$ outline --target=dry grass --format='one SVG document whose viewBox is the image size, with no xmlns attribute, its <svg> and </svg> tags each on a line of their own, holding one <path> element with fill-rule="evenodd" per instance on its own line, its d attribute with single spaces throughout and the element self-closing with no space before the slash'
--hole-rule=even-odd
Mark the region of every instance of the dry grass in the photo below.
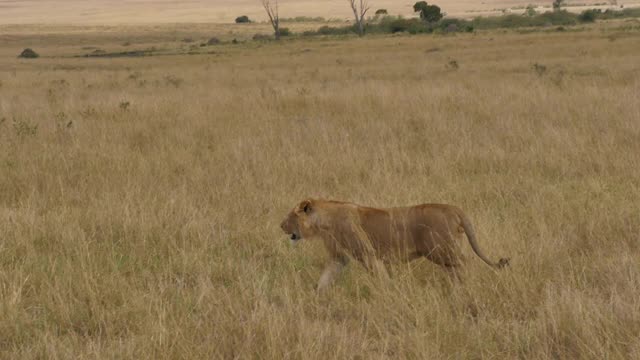
<svg viewBox="0 0 640 360">
<path fill-rule="evenodd" d="M 14 57 L 30 42 L 42 41 L 42 35 L 11 35 L 0 38 L 0 337 L 0 358 L 514 358 L 619 359 L 640 357 L 640 120 L 639 29 L 592 28 L 577 33 L 487 33 L 459 36 L 371 37 L 366 39 L 291 41 L 282 44 L 221 46 L 211 55 L 108 59 L 46 58 L 83 52 L 60 34 L 35 49 L 46 57 L 21 61 Z M 474 258 L 464 283 L 450 287 L 443 272 L 425 261 L 398 266 L 391 281 L 375 279 L 354 263 L 330 293 L 317 297 L 313 290 L 325 257 L 321 244 L 309 242 L 293 249 L 278 228 L 279 221 L 298 200 L 311 195 L 381 206 L 442 202 L 458 204 L 473 218 L 481 245 L 491 258 L 511 256 L 512 268 L 497 274 Z M 85 44 L 116 48 L 135 33 L 68 35 Z M 143 41 L 177 47 L 172 29 L 159 29 Z M 454 59 L 459 69 L 447 66 Z"/>
</svg>

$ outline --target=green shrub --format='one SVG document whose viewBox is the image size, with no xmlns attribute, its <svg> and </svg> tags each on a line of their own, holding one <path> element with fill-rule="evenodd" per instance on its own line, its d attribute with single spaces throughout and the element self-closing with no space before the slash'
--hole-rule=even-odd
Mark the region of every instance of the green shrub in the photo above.
<svg viewBox="0 0 640 360">
<path fill-rule="evenodd" d="M 285 28 L 279 28 L 279 32 L 281 37 L 291 36 L 291 32 L 289 28 L 283 27 Z"/>
<path fill-rule="evenodd" d="M 460 31 L 473 32 L 473 26 L 467 21 L 462 19 L 452 18 L 445 18 L 438 22 L 437 27 L 441 30 L 445 32 L 458 32 Z"/>
<path fill-rule="evenodd" d="M 574 25 L 578 23 L 578 15 L 569 12 L 565 10 L 557 10 L 559 11 L 548 12 L 541 14 L 535 18 L 539 18 L 547 21 L 544 23 L 549 23 L 553 25 Z"/>
<path fill-rule="evenodd" d="M 257 33 L 252 37 L 252 40 L 257 41 L 268 41 L 273 39 L 273 35 L 270 35 Z"/>
<path fill-rule="evenodd" d="M 40 56 L 35 51 L 30 48 L 25 48 L 18 57 L 20 58 L 24 58 L 31 59 L 37 58 Z"/>
<path fill-rule="evenodd" d="M 582 22 L 595 22 L 596 18 L 603 12 L 599 9 L 589 9 L 584 11 L 579 15 L 578 19 Z"/>
<path fill-rule="evenodd" d="M 316 31 L 320 35 L 344 35 L 353 32 L 353 28 L 352 26 L 340 27 L 331 27 L 326 25 L 321 27 Z"/>
<path fill-rule="evenodd" d="M 33 124 L 27 121 L 22 120 L 18 120 L 14 118 L 13 121 L 13 127 L 15 132 L 18 137 L 23 138 L 30 136 L 34 136 L 37 134 L 38 126 L 37 124 Z"/>
<path fill-rule="evenodd" d="M 524 16 L 512 14 L 503 16 L 481 17 L 474 18 L 471 22 L 474 27 L 478 29 L 516 28 L 521 27 L 532 27 L 556 25 L 568 26 L 577 24 L 579 22 L 577 14 L 570 13 L 564 10 L 559 10 L 552 12 L 547 12 L 534 16 Z"/>
<path fill-rule="evenodd" d="M 248 16 L 245 15 L 241 15 L 243 16 L 240 16 L 235 19 L 235 23 L 250 23 L 250 20 Z"/>
<path fill-rule="evenodd" d="M 417 19 L 406 19 L 398 18 L 387 24 L 382 28 L 387 30 L 386 32 L 394 33 L 403 32 L 407 32 L 412 34 L 432 32 L 432 28 L 424 23 Z"/>
</svg>

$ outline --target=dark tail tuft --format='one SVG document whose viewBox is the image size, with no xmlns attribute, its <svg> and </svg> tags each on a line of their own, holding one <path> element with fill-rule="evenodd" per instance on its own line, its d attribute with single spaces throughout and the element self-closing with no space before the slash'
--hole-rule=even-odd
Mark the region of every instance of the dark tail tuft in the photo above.
<svg viewBox="0 0 640 360">
<path fill-rule="evenodd" d="M 496 268 L 501 269 L 509 266 L 510 259 L 508 258 L 501 258 L 497 264 L 496 263 Z"/>
</svg>

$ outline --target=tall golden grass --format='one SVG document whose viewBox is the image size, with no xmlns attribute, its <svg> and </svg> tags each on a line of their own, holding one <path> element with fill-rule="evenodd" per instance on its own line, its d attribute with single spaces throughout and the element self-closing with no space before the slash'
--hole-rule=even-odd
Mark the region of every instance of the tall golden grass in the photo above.
<svg viewBox="0 0 640 360">
<path fill-rule="evenodd" d="M 0 37 L 0 310 L 0 358 L 297 358 L 536 359 L 559 358 L 623 359 L 640 357 L 640 78 L 637 28 L 619 25 L 574 32 L 521 34 L 496 32 L 453 36 L 404 36 L 286 41 L 282 43 L 220 45 L 213 54 L 114 59 L 45 57 L 82 54 L 81 47 L 119 48 L 132 33 L 55 35 L 46 43 L 40 33 Z M 382 207 L 440 201 L 459 205 L 472 217 L 481 246 L 490 257 L 511 256 L 511 268 L 497 273 L 472 257 L 463 283 L 450 284 L 445 273 L 426 261 L 398 265 L 390 280 L 374 278 L 354 262 L 328 294 L 317 295 L 313 288 L 325 261 L 323 245 L 309 241 L 293 249 L 277 225 L 296 202 L 311 195 Z M 159 29 L 145 40 L 176 47 L 173 29 Z M 23 46 L 39 42 L 40 60 L 15 59 Z"/>
</svg>

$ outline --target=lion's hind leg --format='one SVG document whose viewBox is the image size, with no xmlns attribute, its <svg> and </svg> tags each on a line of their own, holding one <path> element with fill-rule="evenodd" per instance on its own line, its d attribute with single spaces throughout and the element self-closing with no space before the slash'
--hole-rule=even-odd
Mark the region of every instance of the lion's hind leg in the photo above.
<svg viewBox="0 0 640 360">
<path fill-rule="evenodd" d="M 462 280 L 460 273 L 464 262 L 464 258 L 455 244 L 454 240 L 450 234 L 443 235 L 437 231 L 433 231 L 430 227 L 424 227 L 416 243 L 416 253 L 412 254 L 412 258 L 423 257 L 445 269 L 452 279 Z"/>
</svg>

